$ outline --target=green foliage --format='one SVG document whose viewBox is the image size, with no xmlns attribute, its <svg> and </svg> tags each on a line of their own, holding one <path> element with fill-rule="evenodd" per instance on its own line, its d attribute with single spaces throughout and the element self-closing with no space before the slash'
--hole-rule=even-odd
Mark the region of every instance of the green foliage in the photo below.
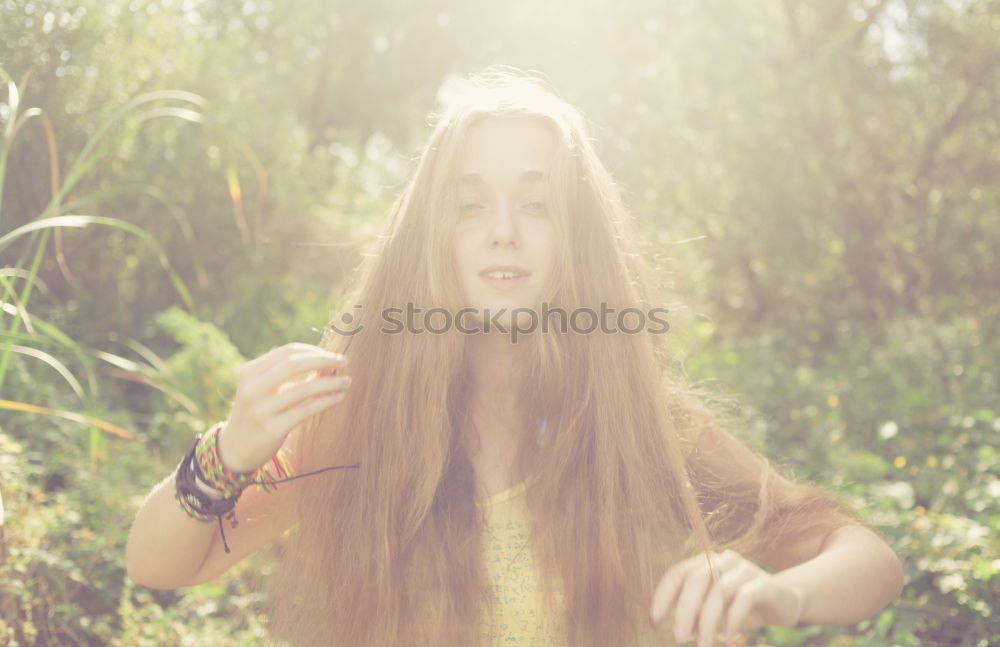
<svg viewBox="0 0 1000 647">
<path fill-rule="evenodd" d="M 232 645 L 257 644 L 263 635 L 259 578 L 253 572 L 263 570 L 256 556 L 240 566 L 233 581 L 223 586 L 201 586 L 178 592 L 162 593 L 134 587 L 124 573 L 124 545 L 132 514 L 141 501 L 142 493 L 173 467 L 150 455 L 141 444 L 114 440 L 115 459 L 91 468 L 82 453 L 64 449 L 66 464 L 54 474 L 44 462 L 44 456 L 0 432 L 0 475 L 6 507 L 5 562 L 0 568 L 0 644 L 16 647 L 60 645 L 156 645 L 195 644 Z M 131 481 L 136 487 L 122 487 Z"/>
<path fill-rule="evenodd" d="M 154 320 L 180 347 L 175 353 L 165 359 L 162 371 L 168 376 L 169 383 L 195 403 L 197 416 L 203 420 L 220 420 L 227 417 L 232 396 L 235 392 L 238 380 L 238 370 L 246 361 L 224 332 L 211 323 L 200 321 L 192 315 L 175 306 L 155 316 Z"/>
<path fill-rule="evenodd" d="M 777 645 L 986 645 L 1000 642 L 990 604 L 999 598 L 998 336 L 995 271 L 1000 239 L 998 168 L 1000 11 L 995 0 L 823 0 L 819 2 L 584 2 L 585 10 L 527 0 L 478 5 L 449 0 L 427 4 L 389 2 L 194 3 L 171 0 L 0 0 L 0 45 L 6 100 L 0 103 L 0 384 L 3 388 L 0 409 L 0 482 L 7 514 L 0 571 L 0 637 L 13 645 L 256 644 L 262 635 L 261 588 L 252 574 L 268 563 L 251 559 L 215 583 L 168 595 L 133 586 L 124 577 L 122 541 L 142 494 L 171 469 L 192 434 L 227 415 L 240 363 L 284 342 L 315 341 L 411 167 L 443 76 L 500 61 L 541 71 L 589 114 L 602 155 L 624 188 L 650 252 L 679 295 L 671 328 L 694 379 L 715 380 L 744 405 L 744 437 L 801 478 L 813 479 L 851 500 L 904 558 L 908 583 L 901 601 L 856 628 L 769 629 L 756 642 Z"/>
<path fill-rule="evenodd" d="M 844 638 L 832 644 L 994 644 L 1000 637 L 991 602 L 1000 598 L 1000 548 L 995 535 L 1000 522 L 1000 454 L 995 449 L 1000 431 L 1000 416 L 994 411 L 996 387 L 995 359 L 1000 354 L 995 305 L 974 316 L 955 316 L 941 322 L 913 319 L 894 321 L 879 329 L 843 329 L 830 347 L 804 345 L 772 332 L 728 341 L 687 361 L 691 376 L 710 376 L 745 394 L 747 427 L 764 429 L 766 451 L 798 477 L 817 481 L 855 504 L 862 519 L 880 531 L 905 562 L 907 582 L 903 597 L 873 622 L 860 623 L 853 643 Z M 827 645 L 839 632 L 831 630 L 812 632 L 772 631 L 774 645 Z"/>
<path fill-rule="evenodd" d="M 0 604 L 4 624 L 0 624 L 0 643 L 20 646 L 65 644 L 88 645 L 244 644 L 259 641 L 263 633 L 260 573 L 267 571 L 255 557 L 240 565 L 229 585 L 207 585 L 176 593 L 156 593 L 131 585 L 124 572 L 124 548 L 130 521 L 145 492 L 170 471 L 194 430 L 203 431 L 211 417 L 224 410 L 235 386 L 236 368 L 244 361 L 223 332 L 175 307 L 155 319 L 180 347 L 162 362 L 163 385 L 192 393 L 193 412 L 178 406 L 177 398 L 164 396 L 150 420 L 150 431 L 137 441 L 107 440 L 100 455 L 94 456 L 84 444 L 69 442 L 78 432 L 70 423 L 37 425 L 22 417 L 11 421 L 6 431 L 0 429 L 0 474 L 6 514 L 2 546 L 5 558 L 0 567 Z M 33 383 L 33 395 L 43 401 L 59 400 L 63 384 L 33 379 L 23 375 L 40 367 L 18 365 L 11 382 L 16 390 Z"/>
</svg>

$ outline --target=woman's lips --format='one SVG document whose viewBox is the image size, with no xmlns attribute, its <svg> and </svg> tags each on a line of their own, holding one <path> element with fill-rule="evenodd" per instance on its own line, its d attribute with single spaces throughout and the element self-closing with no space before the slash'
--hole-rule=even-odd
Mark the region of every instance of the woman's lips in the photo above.
<svg viewBox="0 0 1000 647">
<path fill-rule="evenodd" d="M 496 278 L 485 275 L 481 275 L 481 278 L 487 283 L 496 289 L 504 291 L 511 290 L 520 286 L 527 282 L 530 276 L 531 275 L 526 274 L 515 278 L 507 279 Z"/>
</svg>

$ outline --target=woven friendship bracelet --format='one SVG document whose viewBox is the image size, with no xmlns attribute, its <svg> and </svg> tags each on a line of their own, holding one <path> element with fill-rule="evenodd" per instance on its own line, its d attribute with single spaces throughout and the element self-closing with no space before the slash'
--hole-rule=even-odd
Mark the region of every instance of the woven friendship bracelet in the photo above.
<svg viewBox="0 0 1000 647">
<path fill-rule="evenodd" d="M 256 485 L 266 492 L 277 490 L 277 484 L 316 475 L 330 470 L 359 467 L 360 463 L 349 465 L 335 465 L 298 475 L 292 475 L 292 470 L 284 450 L 280 449 L 268 464 L 252 472 L 233 472 L 224 468 L 218 450 L 218 439 L 225 422 L 215 424 L 208 432 L 198 436 L 178 467 L 175 480 L 175 498 L 188 516 L 202 522 L 210 522 L 213 517 L 217 520 L 225 553 L 231 552 L 223 528 L 223 519 L 228 520 L 234 529 L 238 524 L 235 515 L 236 503 L 247 486 Z M 266 468 L 273 466 L 273 474 Z"/>
<path fill-rule="evenodd" d="M 275 456 L 271 459 L 270 464 L 273 465 L 274 475 L 267 469 L 268 465 L 261 467 L 255 474 L 254 484 L 258 485 L 264 492 L 270 492 L 277 489 L 277 485 L 276 481 L 282 480 L 292 476 L 292 471 L 283 448 L 279 448 Z"/>
<path fill-rule="evenodd" d="M 224 467 L 218 451 L 218 439 L 225 422 L 221 422 L 216 424 L 207 432 L 199 437 L 195 454 L 195 458 L 200 477 L 209 486 L 219 491 L 226 497 L 236 496 L 257 479 L 257 471 L 249 472 L 233 472 Z"/>
</svg>

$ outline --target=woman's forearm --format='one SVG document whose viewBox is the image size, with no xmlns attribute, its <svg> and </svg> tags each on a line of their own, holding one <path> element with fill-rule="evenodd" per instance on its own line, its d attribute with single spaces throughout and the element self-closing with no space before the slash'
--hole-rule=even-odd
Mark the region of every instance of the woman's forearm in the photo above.
<svg viewBox="0 0 1000 647">
<path fill-rule="evenodd" d="M 774 575 L 800 593 L 803 605 L 799 622 L 805 624 L 849 625 L 871 617 L 898 597 L 903 588 L 903 571 L 901 562 L 889 546 L 872 531 L 860 525 L 848 525 L 830 532 L 817 557 L 779 572 Z"/>
<path fill-rule="evenodd" d="M 189 585 L 199 570 L 212 544 L 214 535 L 218 530 L 214 525 L 193 520 L 185 514 L 174 498 L 174 476 L 170 475 L 154 488 L 135 517 L 126 546 L 126 564 L 128 575 L 138 584 L 154 588 L 171 589 Z"/>
</svg>

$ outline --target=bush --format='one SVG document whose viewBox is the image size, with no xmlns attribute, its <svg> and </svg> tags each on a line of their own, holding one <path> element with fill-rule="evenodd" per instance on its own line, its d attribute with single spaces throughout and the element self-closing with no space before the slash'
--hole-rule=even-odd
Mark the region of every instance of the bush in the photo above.
<svg viewBox="0 0 1000 647">
<path fill-rule="evenodd" d="M 862 519 L 878 528 L 904 561 L 907 585 L 901 598 L 877 618 L 849 630 L 819 629 L 768 632 L 775 645 L 976 645 L 999 644 L 1000 629 L 991 609 L 1000 597 L 1000 543 L 995 532 L 1000 525 L 1000 456 L 996 449 L 1000 418 L 995 409 L 997 386 L 995 358 L 1000 355 L 995 305 L 975 315 L 957 315 L 943 322 L 903 318 L 874 331 L 837 326 L 830 347 L 809 346 L 795 339 L 802 331 L 773 331 L 725 342 L 687 361 L 687 369 L 692 376 L 717 378 L 743 397 L 746 429 L 762 431 L 763 442 L 752 441 L 797 477 L 812 480 L 854 501 Z"/>
</svg>

